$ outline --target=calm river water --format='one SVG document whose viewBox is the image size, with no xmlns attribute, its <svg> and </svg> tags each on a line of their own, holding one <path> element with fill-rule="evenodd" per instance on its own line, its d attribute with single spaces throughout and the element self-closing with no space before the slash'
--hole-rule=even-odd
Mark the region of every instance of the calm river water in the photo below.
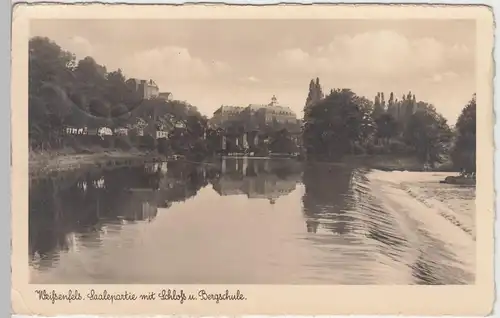
<svg viewBox="0 0 500 318">
<path fill-rule="evenodd" d="M 446 174 L 434 173 L 387 172 L 350 168 L 339 165 L 306 165 L 290 160 L 228 159 L 209 164 L 175 162 L 124 168 L 75 172 L 51 178 L 30 180 L 29 256 L 31 283 L 84 283 L 275 284 L 473 284 L 475 277 L 475 188 L 439 184 Z"/>
</svg>

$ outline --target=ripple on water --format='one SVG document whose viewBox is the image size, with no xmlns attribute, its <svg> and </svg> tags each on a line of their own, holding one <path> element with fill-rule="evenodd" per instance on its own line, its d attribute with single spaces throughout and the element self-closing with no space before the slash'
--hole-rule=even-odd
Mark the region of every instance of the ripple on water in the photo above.
<svg viewBox="0 0 500 318">
<path fill-rule="evenodd" d="M 473 223 L 468 223 L 469 227 L 465 226 L 466 221 L 458 222 L 453 222 L 445 215 L 457 215 L 456 220 L 460 217 L 460 213 L 474 218 L 474 211 L 471 207 L 474 201 L 473 190 L 467 189 L 451 190 L 444 185 L 434 182 L 436 178 L 429 178 L 429 174 L 422 173 L 419 180 L 415 175 L 408 176 L 411 182 L 406 182 L 404 174 L 391 180 L 389 172 L 382 173 L 378 172 L 371 175 L 372 190 L 380 199 L 380 206 L 384 206 L 383 211 L 392 211 L 392 215 L 405 216 L 399 218 L 399 225 L 406 225 L 404 228 L 400 227 L 398 240 L 402 242 L 404 247 L 413 249 L 412 258 L 403 258 L 411 269 L 417 284 L 470 284 L 475 282 L 475 239 L 473 235 Z M 454 214 L 436 203 L 430 204 L 431 200 L 445 200 L 451 196 L 461 202 L 462 209 L 456 209 Z M 426 198 L 418 195 L 423 188 L 431 198 Z M 469 195 L 458 198 L 455 192 L 464 193 L 465 190 Z M 445 192 L 447 196 L 439 195 Z"/>
<path fill-rule="evenodd" d="M 342 270 L 332 279 L 343 284 L 466 284 L 475 282 L 473 271 L 468 264 L 473 255 L 461 253 L 454 244 L 449 244 L 444 236 L 435 234 L 435 228 L 429 227 L 422 215 L 429 214 L 431 221 L 436 215 L 437 210 L 425 205 L 408 191 L 404 183 L 389 178 L 390 172 L 379 172 L 375 174 L 367 170 L 359 169 L 352 172 L 348 191 L 343 195 L 344 205 L 324 204 L 315 207 L 314 218 L 308 219 L 309 223 L 318 223 L 316 231 L 317 235 L 309 239 L 313 241 L 315 246 L 325 252 L 316 261 L 315 268 L 323 266 L 333 266 Z M 448 227 L 457 227 L 446 220 L 441 231 L 446 232 Z M 454 240 L 453 235 L 447 239 Z"/>
</svg>

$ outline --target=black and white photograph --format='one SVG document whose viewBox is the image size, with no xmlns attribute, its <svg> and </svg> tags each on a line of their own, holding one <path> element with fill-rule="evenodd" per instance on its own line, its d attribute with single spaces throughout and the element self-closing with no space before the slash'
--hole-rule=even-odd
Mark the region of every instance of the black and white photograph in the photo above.
<svg viewBox="0 0 500 318">
<path fill-rule="evenodd" d="M 12 73 L 12 301 L 14 313 L 45 315 L 84 314 L 289 315 L 484 315 L 493 309 L 494 207 L 493 16 L 487 7 L 468 6 L 298 5 L 245 6 L 235 5 L 47 5 L 20 6 L 13 14 Z"/>
<path fill-rule="evenodd" d="M 363 19 L 150 19 L 59 19 L 30 21 L 28 126 L 29 130 L 29 282 L 41 284 L 197 284 L 464 285 L 475 284 L 476 216 L 476 78 L 476 20 L 410 19 L 399 20 Z"/>
</svg>

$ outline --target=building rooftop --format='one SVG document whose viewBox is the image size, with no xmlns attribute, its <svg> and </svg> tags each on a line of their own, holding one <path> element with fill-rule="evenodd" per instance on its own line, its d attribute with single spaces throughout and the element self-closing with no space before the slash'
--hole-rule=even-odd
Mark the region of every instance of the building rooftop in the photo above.
<svg viewBox="0 0 500 318">
<path fill-rule="evenodd" d="M 134 78 L 130 78 L 125 82 L 133 82 L 137 85 L 141 84 L 145 84 L 153 86 L 159 86 L 151 79 L 147 80 Z"/>
</svg>

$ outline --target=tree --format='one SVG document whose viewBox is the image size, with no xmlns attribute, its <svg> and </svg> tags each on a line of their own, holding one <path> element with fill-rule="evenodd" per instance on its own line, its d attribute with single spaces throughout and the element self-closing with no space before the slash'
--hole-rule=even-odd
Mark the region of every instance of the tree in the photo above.
<svg viewBox="0 0 500 318">
<path fill-rule="evenodd" d="M 71 112 L 72 102 L 67 96 L 66 91 L 71 89 L 74 82 L 72 71 L 75 59 L 74 55 L 69 52 L 63 50 L 56 44 L 47 38 L 39 37 L 33 37 L 29 43 L 29 110 L 28 119 L 30 143 L 32 148 L 43 149 L 61 144 L 61 135 L 66 118 Z"/>
<path fill-rule="evenodd" d="M 359 134 L 356 138 L 356 141 L 361 141 L 361 143 L 366 143 L 370 142 L 376 130 L 376 125 L 373 119 L 372 115 L 374 107 L 374 103 L 366 98 L 364 97 L 357 96 L 355 101 L 359 108 L 360 116 Z"/>
<path fill-rule="evenodd" d="M 391 138 L 397 136 L 398 132 L 398 124 L 395 118 L 389 113 L 384 113 L 375 120 L 376 125 L 377 129 L 377 137 L 385 141 L 387 144 Z"/>
<path fill-rule="evenodd" d="M 282 129 L 273 133 L 270 139 L 269 145 L 269 149 L 273 152 L 278 153 L 287 153 L 289 154 L 297 152 L 298 148 L 292 139 L 290 133 L 286 129 Z"/>
<path fill-rule="evenodd" d="M 372 116 L 375 120 L 383 114 L 384 114 L 385 110 L 384 111 L 385 102 L 383 99 L 383 94 L 379 93 L 377 93 L 377 94 L 374 101 L 374 106 L 372 114 Z"/>
<path fill-rule="evenodd" d="M 467 174 L 476 172 L 476 97 L 475 93 L 469 102 L 463 109 L 457 121 L 455 129 L 455 140 L 451 155 L 454 166 Z"/>
<path fill-rule="evenodd" d="M 320 81 L 318 77 L 316 78 L 315 87 L 315 100 L 318 101 L 324 98 L 324 96 L 321 85 L 320 86 Z"/>
<path fill-rule="evenodd" d="M 109 118 L 111 113 L 110 105 L 101 99 L 96 98 L 92 100 L 91 99 L 89 106 L 89 110 L 91 115 L 98 117 Z"/>
<path fill-rule="evenodd" d="M 50 150 L 64 146 L 62 141 L 71 138 L 62 133 L 68 131 L 64 128 L 99 128 L 103 126 L 113 128 L 124 127 L 131 128 L 130 135 L 134 135 L 134 128 L 139 128 L 138 123 L 148 130 L 150 137 L 154 135 L 159 126 L 167 131 L 176 130 L 173 135 L 178 138 L 178 149 L 195 146 L 203 149 L 200 143 L 206 143 L 204 137 L 208 119 L 201 115 L 197 108 L 184 101 L 143 100 L 133 88 L 126 84 L 126 78 L 121 69 L 107 73 L 106 67 L 98 64 L 92 57 L 86 57 L 77 62 L 73 54 L 64 50 L 48 38 L 34 37 L 29 41 L 29 136 L 30 148 L 38 150 Z M 175 130 L 180 122 L 182 127 Z"/>
<path fill-rule="evenodd" d="M 33 37 L 29 43 L 29 91 L 32 95 L 39 93 L 41 88 L 44 84 L 51 83 L 58 85 L 64 88 L 70 87 L 73 79 L 72 69 L 74 66 L 75 60 L 75 56 L 69 52 L 63 50 L 54 42 L 47 38 L 41 37 Z"/>
<path fill-rule="evenodd" d="M 304 108 L 305 109 L 311 105 L 313 101 L 314 97 L 314 95 L 315 85 L 314 80 L 311 79 L 309 86 L 309 89 L 308 96 L 307 96 Z"/>
<path fill-rule="evenodd" d="M 318 102 L 322 99 L 324 98 L 324 96 L 321 85 L 318 77 L 315 82 L 312 78 L 309 86 L 309 91 L 304 108 L 305 109 Z"/>
<path fill-rule="evenodd" d="M 447 148 L 451 138 L 451 130 L 448 125 L 446 120 L 442 115 L 438 113 L 432 105 L 427 104 L 412 115 L 411 116 L 407 124 L 405 132 L 405 139 L 408 144 L 414 147 L 418 158 L 423 162 L 433 165 L 438 162 L 443 162 L 443 155 L 447 152 Z"/>
<path fill-rule="evenodd" d="M 352 150 L 354 143 L 360 141 L 369 134 L 369 130 L 374 128 L 369 124 L 371 121 L 367 105 L 366 99 L 360 97 L 348 89 L 336 89 L 324 99 L 318 103 L 307 109 L 304 119 L 304 129 L 303 134 L 304 144 L 308 154 L 324 156 L 329 158 L 340 157 Z"/>
</svg>

